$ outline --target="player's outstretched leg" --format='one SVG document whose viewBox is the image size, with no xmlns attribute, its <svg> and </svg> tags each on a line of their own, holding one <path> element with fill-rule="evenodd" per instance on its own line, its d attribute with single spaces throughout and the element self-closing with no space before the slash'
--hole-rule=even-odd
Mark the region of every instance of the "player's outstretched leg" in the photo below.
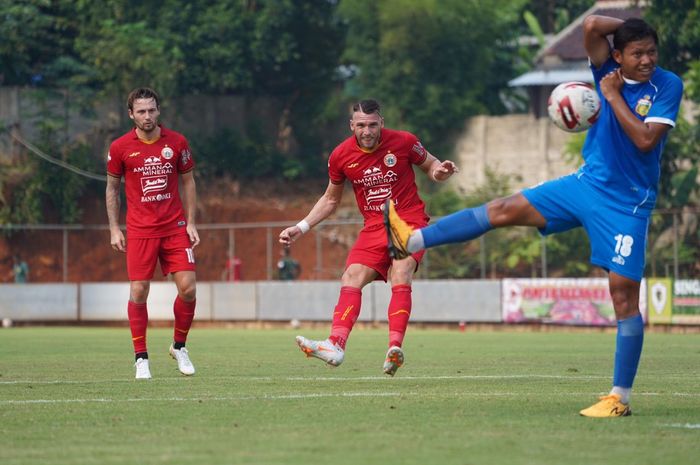
<svg viewBox="0 0 700 465">
<path fill-rule="evenodd" d="M 384 373 L 391 376 L 394 376 L 397 370 L 403 365 L 404 361 L 404 354 L 402 348 L 397 346 L 393 346 L 388 349 L 383 367 Z"/>
<path fill-rule="evenodd" d="M 135 363 L 135 368 L 136 370 L 135 375 L 135 379 L 150 379 L 152 378 L 149 367 L 149 360 L 142 358 L 138 358 Z"/>
<path fill-rule="evenodd" d="M 621 402 L 621 396 L 617 394 L 608 394 L 610 395 L 601 396 L 599 401 L 590 407 L 582 410 L 578 413 L 583 416 L 595 418 L 604 418 L 628 416 L 632 414 L 629 404 L 625 404 Z"/>
<path fill-rule="evenodd" d="M 195 373 L 195 369 L 189 357 L 188 351 L 186 347 L 176 348 L 171 343 L 169 350 L 171 357 L 177 361 L 178 366 L 178 370 L 184 375 L 190 376 Z"/>
<path fill-rule="evenodd" d="M 403 259 L 409 256 L 410 252 L 407 249 L 408 241 L 414 229 L 406 223 L 396 212 L 393 201 L 389 198 L 384 205 L 384 223 L 387 233 L 389 254 L 392 259 Z"/>
<path fill-rule="evenodd" d="M 333 343 L 327 339 L 321 341 L 311 340 L 301 336 L 297 336 L 296 339 L 297 344 L 307 357 L 314 357 L 319 359 L 332 366 L 338 366 L 344 361 L 344 350 L 338 345 Z"/>
</svg>

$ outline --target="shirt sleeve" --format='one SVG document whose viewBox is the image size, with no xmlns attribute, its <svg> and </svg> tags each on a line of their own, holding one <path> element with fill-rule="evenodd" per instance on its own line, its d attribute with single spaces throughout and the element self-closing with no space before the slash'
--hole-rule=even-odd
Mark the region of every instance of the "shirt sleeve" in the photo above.
<svg viewBox="0 0 700 465">
<path fill-rule="evenodd" d="M 675 128 L 675 123 L 679 110 L 683 92 L 683 84 L 680 78 L 672 73 L 668 72 L 658 92 L 655 96 L 648 114 L 644 120 L 645 123 L 653 122 L 666 124 Z"/>
<path fill-rule="evenodd" d="M 600 68 L 596 68 L 589 60 L 589 66 L 592 72 L 596 88 L 600 95 L 600 88 L 599 84 L 601 80 L 604 76 L 620 67 L 614 59 L 610 56 L 605 63 L 601 64 Z"/>
<path fill-rule="evenodd" d="M 124 170 L 121 150 L 113 142 L 110 146 L 109 151 L 107 155 L 107 173 L 116 177 L 120 177 L 124 174 Z"/>
<path fill-rule="evenodd" d="M 346 177 L 342 169 L 339 158 L 341 158 L 340 153 L 339 147 L 337 147 L 331 154 L 328 161 L 328 172 L 330 180 L 334 184 L 341 184 L 345 182 Z"/>
<path fill-rule="evenodd" d="M 189 145 L 187 140 L 183 138 L 182 144 L 180 150 L 178 165 L 178 173 L 186 173 L 194 169 L 194 161 L 190 149 Z"/>
<path fill-rule="evenodd" d="M 427 156 L 427 152 L 418 139 L 414 134 L 406 132 L 405 135 L 405 139 L 408 150 L 409 155 L 409 159 L 412 164 L 420 165 L 426 160 Z"/>
</svg>

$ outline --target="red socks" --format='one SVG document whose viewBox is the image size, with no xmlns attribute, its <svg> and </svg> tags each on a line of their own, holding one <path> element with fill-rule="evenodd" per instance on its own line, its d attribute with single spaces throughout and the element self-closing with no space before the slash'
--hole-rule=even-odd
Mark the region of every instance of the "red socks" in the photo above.
<svg viewBox="0 0 700 465">
<path fill-rule="evenodd" d="M 407 284 L 397 285 L 392 287 L 392 296 L 389 305 L 388 311 L 389 333 L 389 346 L 397 346 L 401 347 L 407 327 L 412 307 L 411 286 Z"/>
<path fill-rule="evenodd" d="M 142 303 L 138 304 L 130 301 L 128 303 L 128 318 L 131 331 L 134 350 L 136 354 L 147 352 L 146 337 L 146 333 L 148 321 L 147 303 Z"/>
<path fill-rule="evenodd" d="M 174 302 L 174 315 L 175 319 L 174 330 L 174 335 L 173 339 L 175 343 L 180 343 L 184 344 L 186 341 L 188 333 L 191 327 L 195 312 L 196 303 L 196 299 L 190 302 L 187 302 L 181 299 L 178 294 Z"/>
<path fill-rule="evenodd" d="M 349 335 L 360 313 L 362 294 L 361 289 L 347 286 L 341 287 L 339 299 L 334 311 L 331 333 L 329 340 L 333 343 L 338 345 L 344 350 Z"/>
</svg>

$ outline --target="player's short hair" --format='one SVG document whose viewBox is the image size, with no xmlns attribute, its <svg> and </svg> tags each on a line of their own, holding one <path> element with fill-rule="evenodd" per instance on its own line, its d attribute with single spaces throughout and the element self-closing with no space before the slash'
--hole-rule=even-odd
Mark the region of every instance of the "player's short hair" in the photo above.
<svg viewBox="0 0 700 465">
<path fill-rule="evenodd" d="M 160 100 L 159 96 L 156 91 L 150 88 L 146 87 L 140 87 L 131 91 L 128 96 L 127 101 L 128 110 L 133 111 L 133 104 L 135 100 L 140 99 L 154 99 L 157 107 L 159 108 L 160 104 L 159 105 Z"/>
<path fill-rule="evenodd" d="M 358 111 L 367 114 L 378 113 L 381 117 L 380 111 L 380 107 L 379 103 L 375 100 L 371 99 L 366 99 L 358 102 L 353 105 L 352 109 L 353 113 Z"/>
<path fill-rule="evenodd" d="M 622 52 L 629 42 L 638 41 L 651 37 L 654 41 L 654 43 L 658 45 L 658 35 L 654 28 L 641 18 L 629 18 L 623 22 L 623 24 L 618 27 L 613 36 L 613 47 L 618 51 Z"/>
</svg>

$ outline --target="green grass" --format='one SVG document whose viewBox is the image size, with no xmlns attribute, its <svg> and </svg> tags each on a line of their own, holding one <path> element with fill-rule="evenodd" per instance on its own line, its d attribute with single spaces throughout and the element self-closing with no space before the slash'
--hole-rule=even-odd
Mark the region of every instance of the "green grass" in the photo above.
<svg viewBox="0 0 700 465">
<path fill-rule="evenodd" d="M 344 366 L 332 370 L 315 359 L 306 360 L 294 344 L 294 332 L 287 330 L 199 329 L 192 331 L 188 345 L 198 373 L 192 378 L 181 377 L 167 352 L 171 330 L 149 329 L 152 380 L 135 382 L 128 329 L 50 327 L 0 329 L 0 464 L 31 464 L 353 464 L 539 464 L 596 464 L 673 465 L 698 463 L 700 438 L 700 334 L 648 334 L 632 401 L 633 417 L 599 420 L 580 417 L 577 412 L 609 389 L 615 334 L 566 332 L 466 332 L 410 329 L 405 346 L 407 362 L 394 379 L 381 375 L 386 336 L 383 330 L 358 329 L 352 334 Z M 300 330 L 307 337 L 326 337 L 326 330 Z"/>
</svg>

